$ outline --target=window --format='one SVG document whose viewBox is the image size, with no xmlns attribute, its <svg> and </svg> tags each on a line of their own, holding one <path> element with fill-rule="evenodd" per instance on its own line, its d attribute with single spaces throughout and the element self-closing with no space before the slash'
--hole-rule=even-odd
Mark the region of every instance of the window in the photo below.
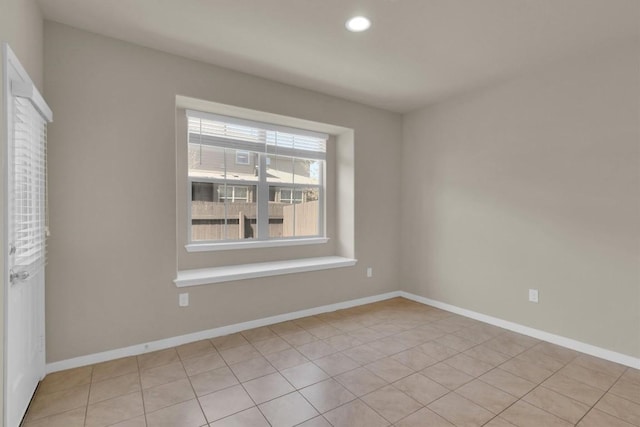
<svg viewBox="0 0 640 427">
<path fill-rule="evenodd" d="M 239 202 L 249 202 L 249 187 L 245 186 L 225 185 L 217 185 L 218 202 L 223 202 L 227 201 L 232 203 Z"/>
<path fill-rule="evenodd" d="M 236 164 L 241 165 L 249 165 L 250 163 L 249 156 L 249 152 L 247 151 L 236 151 L 236 161 L 235 159 Z"/>
<path fill-rule="evenodd" d="M 283 188 L 278 189 L 279 201 L 282 203 L 301 203 L 304 201 L 303 192 L 302 190 L 298 190 Z"/>
<path fill-rule="evenodd" d="M 277 240 L 316 237 L 324 237 L 325 186 L 324 182 L 326 146 L 327 135 L 315 132 L 195 111 L 187 110 L 188 126 L 188 174 L 190 197 L 189 240 L 194 243 L 219 243 L 243 240 Z"/>
</svg>

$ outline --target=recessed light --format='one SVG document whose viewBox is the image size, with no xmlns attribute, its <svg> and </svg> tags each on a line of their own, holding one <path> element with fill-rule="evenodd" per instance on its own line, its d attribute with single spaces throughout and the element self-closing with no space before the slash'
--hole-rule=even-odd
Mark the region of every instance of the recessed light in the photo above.
<svg viewBox="0 0 640 427">
<path fill-rule="evenodd" d="M 371 26 L 371 22 L 368 18 L 361 16 L 357 16 L 350 19 L 346 22 L 346 27 L 349 31 L 356 32 L 361 32 L 367 30 Z"/>
</svg>

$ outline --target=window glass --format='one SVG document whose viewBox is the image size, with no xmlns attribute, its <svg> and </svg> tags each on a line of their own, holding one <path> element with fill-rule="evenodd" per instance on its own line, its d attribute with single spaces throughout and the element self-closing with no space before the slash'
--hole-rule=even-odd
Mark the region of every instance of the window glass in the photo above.
<svg viewBox="0 0 640 427">
<path fill-rule="evenodd" d="M 256 204 L 253 198 L 256 192 L 256 186 L 239 186 L 208 182 L 192 182 L 192 195 L 191 214 L 192 218 L 191 231 L 191 241 L 232 240 L 250 239 L 257 237 Z"/>
<path fill-rule="evenodd" d="M 256 127 L 252 127 L 247 121 L 230 118 L 227 124 L 218 115 L 209 120 L 204 113 L 197 113 L 192 116 L 188 114 L 188 166 L 191 196 L 191 241 L 196 242 L 254 239 L 261 240 L 316 236 L 324 234 L 321 227 L 324 208 L 323 189 L 324 157 L 326 146 L 326 138 L 277 131 L 261 128 L 264 124 L 255 123 Z"/>
</svg>

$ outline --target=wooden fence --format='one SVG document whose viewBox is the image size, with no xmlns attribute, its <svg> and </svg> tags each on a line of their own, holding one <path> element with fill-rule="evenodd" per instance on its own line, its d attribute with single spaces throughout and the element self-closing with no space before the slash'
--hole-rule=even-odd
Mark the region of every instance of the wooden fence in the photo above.
<svg viewBox="0 0 640 427">
<path fill-rule="evenodd" d="M 256 210 L 256 204 L 243 202 L 228 203 L 226 207 L 226 225 L 225 221 L 225 204 L 219 202 L 193 201 L 191 206 L 192 220 L 192 241 L 232 239 L 231 240 L 252 238 L 257 237 Z M 269 237 L 274 238 L 300 236 L 312 236 L 318 234 L 318 201 L 313 201 L 296 204 L 270 202 L 268 207 L 269 217 Z M 227 233 L 225 238 L 225 225 Z"/>
<path fill-rule="evenodd" d="M 283 237 L 302 236 L 313 236 L 318 235 L 318 221 L 319 201 L 312 201 L 310 202 L 285 205 L 283 208 L 283 218 L 282 229 Z"/>
</svg>

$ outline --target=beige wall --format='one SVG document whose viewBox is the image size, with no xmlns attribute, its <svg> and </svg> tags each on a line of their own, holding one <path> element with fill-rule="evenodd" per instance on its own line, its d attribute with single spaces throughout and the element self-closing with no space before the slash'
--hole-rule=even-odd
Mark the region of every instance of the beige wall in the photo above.
<svg viewBox="0 0 640 427">
<path fill-rule="evenodd" d="M 0 9 L 0 42 L 8 42 L 14 52 L 38 88 L 42 91 L 43 75 L 43 19 L 39 7 L 34 0 L 2 0 L 2 5 Z M 3 303 L 4 293 L 0 291 L 0 367 L 3 366 L 4 330 L 4 301 Z M 6 130 L 4 106 L 4 101 L 0 101 L 0 140 L 5 144 L 5 134 Z M 0 200 L 4 200 L 4 170 L 0 175 Z M 4 277 L 4 258 L 3 255 L 0 259 L 0 277 Z M 4 165 L 4 148 L 0 152 L 0 164 Z M 0 426 L 4 418 L 2 405 L 0 403 Z M 0 241 L 4 242 L 3 227 L 0 227 Z M 3 100 L 3 85 L 0 83 L 0 100 Z M 0 402 L 2 402 L 4 387 L 0 387 Z M 0 368 L 0 384 L 3 384 L 3 372 Z M 3 208 L 0 212 L 0 224 L 3 220 Z M 0 82 L 3 80 L 2 70 L 0 66 Z"/>
<path fill-rule="evenodd" d="M 640 357 L 640 73 L 639 44 L 637 40 L 527 72 L 521 77 L 406 115 L 403 130 L 403 182 L 402 287 L 406 291 L 637 357 Z M 527 303 L 527 288 L 540 289 L 540 304 Z"/>
<path fill-rule="evenodd" d="M 49 129 L 51 235 L 47 273 L 47 355 L 50 362 L 321 305 L 397 290 L 399 271 L 399 223 L 387 219 L 400 217 L 400 159 L 401 117 L 395 114 L 102 37 L 51 22 L 45 22 L 45 95 L 56 117 Z M 188 288 L 192 300 L 190 308 L 178 308 L 178 290 L 172 282 L 176 273 L 176 248 L 175 98 L 177 94 L 343 126 L 355 130 L 355 246 L 358 263 L 355 267 Z M 239 264 L 244 259 L 241 251 L 208 255 L 212 261 L 220 257 Z M 293 251 L 265 250 L 264 259 L 285 256 Z M 312 255 L 319 250 L 312 248 L 300 248 L 294 252 Z M 367 280 L 365 272 L 368 265 L 374 267 L 374 277 Z"/>
<path fill-rule="evenodd" d="M 49 130 L 51 229 L 47 278 L 47 354 L 50 362 L 311 307 L 401 289 L 424 296 L 620 352 L 640 357 L 640 226 L 639 138 L 640 88 L 637 44 L 630 43 L 527 71 L 526 75 L 406 115 L 403 122 L 400 116 L 328 96 L 192 61 L 49 22 L 45 25 L 45 95 L 56 116 Z M 339 239 L 325 247 L 289 248 L 186 255 L 177 236 L 175 153 L 176 94 L 333 124 L 355 130 L 355 248 L 357 267 L 189 288 L 192 307 L 177 308 L 178 289 L 173 285 L 178 255 L 183 267 L 224 264 L 327 254 Z M 527 303 L 527 288 L 540 289 L 540 304 Z M 341 218 L 335 234 L 342 234 L 349 218 Z M 374 267 L 374 278 L 364 278 L 367 266 Z"/>
</svg>

